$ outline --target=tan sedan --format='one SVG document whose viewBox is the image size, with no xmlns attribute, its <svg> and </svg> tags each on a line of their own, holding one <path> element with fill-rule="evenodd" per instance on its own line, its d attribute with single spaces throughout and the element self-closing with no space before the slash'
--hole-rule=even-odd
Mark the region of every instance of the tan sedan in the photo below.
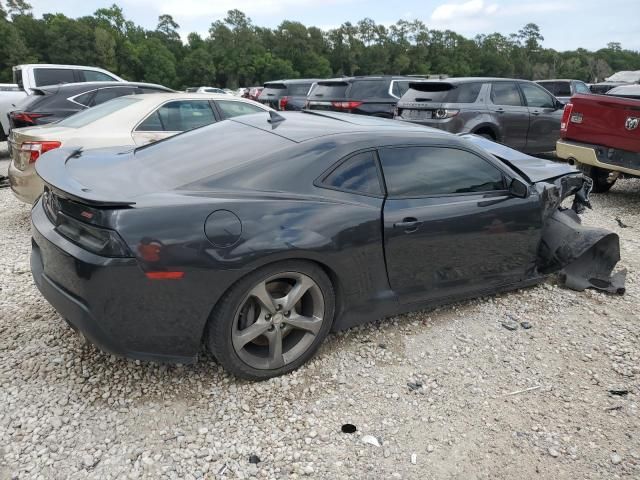
<svg viewBox="0 0 640 480">
<path fill-rule="evenodd" d="M 272 109 L 257 102 L 224 94 L 176 93 L 147 94 L 121 97 L 83 111 L 54 124 L 13 130 L 9 138 L 9 148 L 12 159 L 9 169 L 10 186 L 17 198 L 24 202 L 33 203 L 43 191 L 43 184 L 35 170 L 35 163 L 41 155 L 50 150 L 61 147 L 76 147 L 85 149 L 124 146 L 141 146 L 183 132 L 235 116 L 267 111 Z"/>
</svg>

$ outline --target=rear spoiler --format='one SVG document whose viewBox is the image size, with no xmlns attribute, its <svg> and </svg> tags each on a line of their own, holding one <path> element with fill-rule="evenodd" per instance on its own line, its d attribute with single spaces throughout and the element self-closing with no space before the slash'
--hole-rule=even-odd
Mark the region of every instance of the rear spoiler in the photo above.
<svg viewBox="0 0 640 480">
<path fill-rule="evenodd" d="M 66 170 L 66 163 L 71 159 L 80 157 L 82 154 L 82 149 L 78 149 L 61 148 L 47 152 L 45 161 L 40 161 L 36 162 L 36 172 L 53 192 L 62 197 L 67 198 L 76 202 L 99 207 L 125 207 L 135 205 L 134 201 L 124 199 L 114 200 L 100 195 L 100 192 L 95 192 L 72 177 Z"/>
</svg>

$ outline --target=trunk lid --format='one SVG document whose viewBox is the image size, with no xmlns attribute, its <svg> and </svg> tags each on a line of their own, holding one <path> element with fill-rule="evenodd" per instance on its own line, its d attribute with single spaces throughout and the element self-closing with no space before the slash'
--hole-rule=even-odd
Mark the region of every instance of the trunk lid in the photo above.
<svg viewBox="0 0 640 480">
<path fill-rule="evenodd" d="M 599 145 L 632 152 L 640 152 L 640 100 L 610 96 L 577 94 L 572 97 L 571 102 L 572 108 L 570 117 L 565 130 L 561 130 L 561 138 L 569 140 Z"/>
<path fill-rule="evenodd" d="M 17 129 L 13 129 L 8 139 L 8 152 L 16 168 L 22 171 L 26 170 L 28 166 L 24 159 L 18 153 L 22 145 L 27 142 L 48 141 L 60 141 L 64 146 L 64 138 L 73 129 L 51 125 L 52 126 L 32 127 Z"/>
</svg>

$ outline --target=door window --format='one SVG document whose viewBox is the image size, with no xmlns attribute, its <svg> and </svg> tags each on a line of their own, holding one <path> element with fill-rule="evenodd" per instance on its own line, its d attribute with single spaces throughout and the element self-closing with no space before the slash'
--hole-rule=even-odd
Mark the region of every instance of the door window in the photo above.
<svg viewBox="0 0 640 480">
<path fill-rule="evenodd" d="M 589 88 L 585 83 L 581 82 L 575 82 L 575 89 L 576 93 L 590 94 L 591 92 Z"/>
<path fill-rule="evenodd" d="M 224 117 L 227 118 L 232 118 L 238 116 L 255 113 L 264 112 L 265 110 L 257 106 L 247 103 L 239 101 L 234 101 L 218 100 L 216 102 Z"/>
<path fill-rule="evenodd" d="M 453 148 L 431 147 L 404 147 L 380 149 L 380 157 L 389 196 L 402 197 L 418 197 L 436 195 L 443 195 L 498 191 L 505 189 L 504 179 L 501 171 L 482 158 L 470 152 Z"/>
<path fill-rule="evenodd" d="M 72 69 L 63 69 L 35 68 L 34 73 L 36 86 L 54 85 L 66 83 L 72 83 L 75 81 L 74 77 L 74 73 Z"/>
<path fill-rule="evenodd" d="M 216 121 L 209 102 L 205 100 L 185 100 L 181 101 L 173 101 L 163 105 L 140 124 L 135 131 L 166 131 L 179 132 L 189 130 L 213 123 Z"/>
<path fill-rule="evenodd" d="M 382 191 L 378 175 L 378 171 L 373 151 L 360 153 L 355 155 L 343 162 L 328 175 L 327 175 L 322 183 L 326 186 L 335 189 L 360 193 L 374 195 L 381 195 Z"/>
<path fill-rule="evenodd" d="M 556 103 L 551 95 L 544 89 L 535 85 L 527 83 L 522 83 L 521 86 L 526 102 L 529 107 L 548 108 L 554 108 Z"/>
<path fill-rule="evenodd" d="M 497 82 L 492 84 L 491 93 L 491 102 L 496 105 L 513 106 L 522 106 L 522 100 L 516 84 L 515 82 Z"/>
</svg>

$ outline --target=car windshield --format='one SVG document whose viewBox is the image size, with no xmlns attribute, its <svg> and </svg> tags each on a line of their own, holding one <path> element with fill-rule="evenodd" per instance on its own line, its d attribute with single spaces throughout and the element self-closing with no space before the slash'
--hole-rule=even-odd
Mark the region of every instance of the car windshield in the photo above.
<svg viewBox="0 0 640 480">
<path fill-rule="evenodd" d="M 121 97 L 109 101 L 92 108 L 87 109 L 80 112 L 60 121 L 57 125 L 72 128 L 79 128 L 87 125 L 103 117 L 125 108 L 135 103 L 140 101 L 140 99 L 125 97 Z"/>
<path fill-rule="evenodd" d="M 636 71 L 624 71 L 618 72 L 614 74 L 606 79 L 607 81 L 616 82 L 624 82 L 633 83 L 640 82 L 640 70 Z"/>
<path fill-rule="evenodd" d="M 287 90 L 287 94 L 290 96 L 307 96 L 311 85 L 310 83 L 302 83 L 298 84 L 289 84 Z"/>
<path fill-rule="evenodd" d="M 390 81 L 382 79 L 375 80 L 362 80 L 354 81 L 350 93 L 350 98 L 361 100 L 364 99 L 387 97 L 389 96 L 389 91 Z"/>
</svg>

